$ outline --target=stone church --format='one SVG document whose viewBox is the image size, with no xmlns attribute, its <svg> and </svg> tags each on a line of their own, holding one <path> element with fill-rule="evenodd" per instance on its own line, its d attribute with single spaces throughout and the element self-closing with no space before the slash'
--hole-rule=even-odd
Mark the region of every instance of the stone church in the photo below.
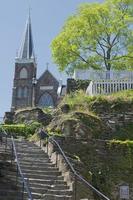
<svg viewBox="0 0 133 200">
<path fill-rule="evenodd" d="M 14 111 L 18 109 L 37 106 L 38 107 L 46 107 L 50 106 L 53 107 L 57 105 L 58 99 L 57 91 L 59 86 L 59 82 L 58 81 L 47 68 L 42 75 L 38 78 L 37 77 L 37 67 L 36 60 L 34 52 L 33 38 L 32 36 L 31 19 L 29 14 L 29 16 L 26 25 L 21 45 L 17 56 L 15 60 L 15 69 L 13 85 L 12 100 L 11 111 Z"/>
</svg>

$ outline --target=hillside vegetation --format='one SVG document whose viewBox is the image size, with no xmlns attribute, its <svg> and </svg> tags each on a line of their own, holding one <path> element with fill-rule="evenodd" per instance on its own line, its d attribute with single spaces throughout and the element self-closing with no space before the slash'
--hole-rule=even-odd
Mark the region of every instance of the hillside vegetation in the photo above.
<svg viewBox="0 0 133 200">
<path fill-rule="evenodd" d="M 124 91 L 116 93 L 114 93 L 110 95 L 100 95 L 91 97 L 86 94 L 82 91 L 77 91 L 76 93 L 72 93 L 68 95 L 66 95 L 62 102 L 62 104 L 67 104 L 70 106 L 71 110 L 77 110 L 90 111 L 94 112 L 95 111 L 97 112 L 101 109 L 97 106 L 104 107 L 104 109 L 103 111 L 119 111 L 121 112 L 127 109 L 125 105 L 128 105 L 128 110 L 129 108 L 133 109 L 133 90 L 128 90 L 130 91 Z M 124 108 L 123 106 L 124 104 Z M 117 107 L 117 110 L 116 109 Z M 106 109 L 108 110 L 105 110 Z"/>
<path fill-rule="evenodd" d="M 97 188 L 105 194 L 112 200 L 119 200 L 119 189 L 120 185 L 125 183 L 129 185 L 131 191 L 133 187 L 132 179 L 133 181 L 132 167 L 133 169 L 133 90 L 111 94 L 107 96 L 103 95 L 91 97 L 87 96 L 83 91 L 77 91 L 76 93 L 72 93 L 64 97 L 64 98 L 58 107 L 54 115 L 53 119 L 47 128 L 49 132 L 55 132 L 64 137 L 64 142 L 62 143 L 62 147 L 73 162 L 73 164 L 77 171 L 81 174 L 90 182 Z M 95 200 L 100 198 L 94 197 Z"/>
<path fill-rule="evenodd" d="M 77 91 L 77 92 L 66 95 L 62 101 L 59 105 L 55 113 L 54 113 L 52 122 L 48 125 L 48 130 L 54 132 L 54 131 L 68 136 L 77 136 L 77 134 L 79 138 L 84 138 L 115 139 L 113 138 L 120 139 L 133 139 L 132 129 L 133 127 L 133 122 L 132 118 L 133 110 L 133 90 L 129 90 L 131 91 L 126 91 L 112 94 L 107 96 L 108 95 L 102 95 L 91 97 L 87 95 L 82 91 Z"/>
<path fill-rule="evenodd" d="M 15 122 L 21 123 L 23 120 L 23 124 L 3 125 L 7 132 L 14 134 L 16 136 L 23 136 L 28 137 L 34 135 L 30 138 L 33 142 L 38 140 L 37 134 L 33 135 L 34 132 L 40 127 L 45 126 L 49 134 L 53 134 L 59 141 L 66 154 L 70 159 L 75 169 L 91 183 L 111 199 L 114 200 L 119 200 L 119 186 L 122 184 L 127 183 L 132 191 L 133 185 L 132 181 L 133 177 L 132 171 L 133 167 L 133 90 L 112 94 L 107 96 L 103 95 L 91 97 L 87 95 L 82 91 L 78 91 L 65 96 L 58 106 L 55 110 L 45 109 L 43 119 L 42 117 L 43 123 L 41 124 L 40 117 L 37 118 L 38 109 L 21 111 L 16 114 Z M 46 123 L 47 115 L 49 120 Z M 38 119 L 39 123 L 34 121 Z M 98 199 L 96 196 L 94 199 Z M 80 190 L 82 196 L 82 191 Z"/>
</svg>

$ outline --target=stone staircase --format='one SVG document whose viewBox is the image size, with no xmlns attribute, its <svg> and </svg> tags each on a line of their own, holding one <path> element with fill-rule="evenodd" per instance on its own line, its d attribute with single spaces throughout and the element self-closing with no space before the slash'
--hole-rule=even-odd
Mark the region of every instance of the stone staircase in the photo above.
<svg viewBox="0 0 133 200">
<path fill-rule="evenodd" d="M 18 155 L 18 159 L 20 163 L 21 168 L 24 175 L 28 180 L 28 183 L 32 193 L 33 197 L 34 200 L 40 199 L 51 200 L 72 200 L 72 192 L 68 187 L 66 183 L 64 182 L 63 177 L 56 166 L 51 162 L 47 154 L 37 146 L 34 144 L 30 142 L 26 141 L 16 141 L 16 147 Z"/>
<path fill-rule="evenodd" d="M 16 140 L 15 142 L 17 153 L 18 158 L 22 172 L 29 187 L 32 194 L 33 200 L 74 200 L 73 193 L 67 185 L 61 173 L 55 165 L 51 161 L 46 153 L 39 147 L 34 144 L 34 143 L 23 140 L 22 141 Z M 0 200 L 29 200 L 28 196 L 26 191 L 23 192 L 22 181 L 20 176 L 17 176 L 17 168 L 15 162 L 11 162 L 12 155 L 11 154 L 11 149 L 8 145 L 6 152 L 5 150 L 5 146 L 0 144 Z M 88 200 L 88 198 L 80 198 L 80 196 L 77 196 L 76 199 L 81 199 Z M 10 139 L 8 139 L 8 144 L 12 144 Z M 91 198 L 89 193 L 89 199 L 94 199 Z"/>
</svg>

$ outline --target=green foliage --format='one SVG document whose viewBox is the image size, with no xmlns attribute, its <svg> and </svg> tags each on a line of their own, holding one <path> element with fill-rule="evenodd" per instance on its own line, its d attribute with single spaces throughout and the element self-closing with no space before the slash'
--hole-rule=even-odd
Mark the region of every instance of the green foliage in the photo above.
<svg viewBox="0 0 133 200">
<path fill-rule="evenodd" d="M 128 105 L 133 105 L 133 90 L 124 91 L 116 93 L 114 93 L 110 95 L 100 95 L 91 97 L 87 95 L 86 94 L 84 91 L 81 90 L 74 93 L 71 93 L 65 96 L 62 102 L 62 104 L 66 103 L 67 104 L 70 106 L 71 110 L 75 110 L 86 111 L 93 111 L 95 110 L 95 106 L 100 108 L 101 106 L 101 110 L 104 106 L 104 109 L 111 110 L 119 111 L 125 109 L 125 104 Z"/>
<path fill-rule="evenodd" d="M 76 108 L 80 110 L 84 110 L 84 108 L 88 107 L 88 102 L 90 101 L 91 97 L 90 97 L 87 95 L 86 95 L 84 91 L 80 90 L 81 91 L 77 91 L 73 93 L 71 93 L 65 96 L 62 102 L 62 104 L 64 103 L 69 104 L 70 108 L 73 110 Z"/>
<path fill-rule="evenodd" d="M 78 90 L 82 90 L 86 91 L 87 88 L 90 83 L 90 80 L 82 80 L 68 79 L 67 82 L 67 92 L 69 93 L 74 92 Z"/>
<path fill-rule="evenodd" d="M 114 140 L 110 140 L 109 143 L 110 146 L 113 146 L 114 149 L 114 146 L 121 147 L 119 146 L 124 146 L 128 147 L 133 148 L 133 140 L 126 140 L 122 141 L 124 140 L 120 140 L 112 139 Z"/>
<path fill-rule="evenodd" d="M 50 107 L 46 107 L 42 109 L 44 113 L 51 114 L 52 114 L 54 109 L 52 108 L 54 107 L 48 106 Z"/>
<path fill-rule="evenodd" d="M 67 115 L 67 119 L 71 118 L 73 112 L 74 113 L 83 113 L 83 117 L 79 115 L 74 116 L 74 119 L 77 119 L 89 128 L 93 130 L 95 138 L 108 139 L 114 139 L 112 138 L 123 140 L 129 139 L 133 140 L 133 136 L 132 132 L 133 128 L 133 123 L 130 121 L 129 123 L 125 118 L 126 112 L 129 112 L 133 110 L 133 90 L 125 91 L 116 93 L 109 95 L 102 95 L 91 97 L 85 94 L 85 92 L 80 90 L 74 93 L 71 93 L 65 96 L 62 102 L 62 104 L 67 104 L 70 108 L 69 112 Z M 108 113 L 110 117 L 111 116 L 118 117 L 118 120 L 124 124 L 121 124 L 117 123 L 112 126 L 115 126 L 115 129 L 111 131 L 109 126 L 108 125 L 103 127 L 103 129 L 99 128 L 101 123 L 102 124 L 105 125 L 105 122 L 100 119 L 101 114 L 106 115 Z M 62 116 L 62 118 L 64 121 L 66 117 Z M 94 124 L 93 118 L 95 119 L 95 123 Z M 101 133 L 98 132 L 99 129 Z M 60 106 L 63 107 L 63 105 Z M 85 117 L 88 116 L 90 117 Z M 125 124 L 124 122 L 125 119 Z"/>
<path fill-rule="evenodd" d="M 29 137 L 29 136 L 34 134 L 37 128 L 38 128 L 42 125 L 41 124 L 37 122 L 33 122 L 33 123 L 29 125 L 23 124 L 7 125 L 2 125 L 0 126 L 0 130 L 1 132 L 3 127 L 4 129 L 9 135 L 13 135 L 15 137 L 20 136 L 27 137 L 25 138 Z"/>
<path fill-rule="evenodd" d="M 53 41 L 51 46 L 52 48 L 52 54 L 55 62 L 58 66 L 60 70 L 67 70 L 68 73 L 70 73 L 76 68 L 82 69 L 91 67 L 95 69 L 100 69 L 104 66 L 108 71 L 112 68 L 123 69 L 128 68 L 130 70 L 133 62 L 133 55 L 132 51 L 133 47 L 132 43 L 133 33 L 131 27 L 133 24 L 133 2 L 130 0 L 107 0 L 102 3 L 86 3 L 80 6 L 76 13 L 72 16 L 68 18 L 62 30 Z"/>
<path fill-rule="evenodd" d="M 109 141 L 108 144 L 111 150 L 114 149 L 114 150 L 117 149 L 120 151 L 125 152 L 125 157 L 124 160 L 125 158 L 128 162 L 128 167 L 131 168 L 133 167 L 133 161 L 132 157 L 133 153 L 133 140 L 123 140 L 125 141 L 121 140 L 114 140 L 116 139 Z M 123 165 L 125 165 L 124 163 Z"/>
<path fill-rule="evenodd" d="M 121 128 L 121 126 L 117 126 L 116 129 L 117 131 L 113 134 L 113 138 L 115 138 L 117 140 L 122 140 L 123 141 L 127 139 L 127 138 L 131 140 L 133 140 L 133 123 L 129 123 L 125 125 L 124 124 Z"/>
</svg>

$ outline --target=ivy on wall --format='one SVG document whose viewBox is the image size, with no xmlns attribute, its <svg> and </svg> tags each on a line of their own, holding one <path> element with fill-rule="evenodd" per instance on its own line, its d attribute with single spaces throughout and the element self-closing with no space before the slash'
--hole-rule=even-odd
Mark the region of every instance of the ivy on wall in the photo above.
<svg viewBox="0 0 133 200">
<path fill-rule="evenodd" d="M 67 93 L 69 93 L 79 90 L 86 90 L 89 85 L 90 81 L 91 80 L 79 80 L 71 79 L 67 79 Z"/>
</svg>

